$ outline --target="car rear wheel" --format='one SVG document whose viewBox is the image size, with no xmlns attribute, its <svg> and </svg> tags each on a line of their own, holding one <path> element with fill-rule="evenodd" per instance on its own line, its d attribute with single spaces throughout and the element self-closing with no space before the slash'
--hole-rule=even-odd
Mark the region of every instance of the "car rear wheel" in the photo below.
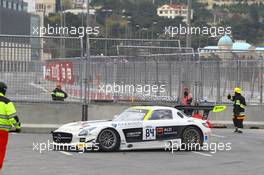
<svg viewBox="0 0 264 175">
<path fill-rule="evenodd" d="M 103 129 L 105 130 L 101 131 L 98 137 L 97 142 L 99 143 L 99 147 L 101 151 L 115 151 L 119 149 L 120 143 L 120 138 L 118 134 L 115 130 L 111 129 Z"/>
<path fill-rule="evenodd" d="M 200 148 L 203 144 L 203 135 L 199 128 L 192 126 L 190 126 L 185 129 L 184 130 L 182 136 L 182 147 L 186 149 L 187 150 L 191 150 L 195 149 L 196 150 Z"/>
</svg>

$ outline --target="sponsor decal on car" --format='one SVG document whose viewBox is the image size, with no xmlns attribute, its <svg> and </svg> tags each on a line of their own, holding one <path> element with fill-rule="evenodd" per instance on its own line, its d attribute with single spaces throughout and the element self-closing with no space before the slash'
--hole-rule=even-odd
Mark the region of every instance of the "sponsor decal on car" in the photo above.
<svg viewBox="0 0 264 175">
<path fill-rule="evenodd" d="M 127 134 L 126 132 L 126 137 L 138 137 L 143 133 L 139 132 L 128 132 Z"/>
<path fill-rule="evenodd" d="M 126 141 L 125 140 L 121 140 L 121 144 L 124 145 L 126 145 Z"/>
<path fill-rule="evenodd" d="M 129 122 L 121 122 L 116 125 L 119 127 L 128 127 L 126 128 L 133 127 L 142 127 L 142 121 L 131 121 Z"/>
<path fill-rule="evenodd" d="M 117 124 L 115 123 L 110 124 L 115 128 L 117 127 Z"/>
<path fill-rule="evenodd" d="M 156 132 L 158 136 L 167 135 L 171 134 L 175 134 L 179 133 L 172 128 L 173 127 L 158 127 L 157 129 L 156 127 Z"/>
<path fill-rule="evenodd" d="M 163 135 L 164 133 L 164 128 L 159 127 L 155 129 L 157 130 L 156 131 L 157 135 Z"/>
<path fill-rule="evenodd" d="M 177 134 L 178 132 L 177 131 L 173 131 L 173 128 L 171 127 L 166 127 L 168 128 L 164 128 L 164 135 L 169 134 Z"/>
<path fill-rule="evenodd" d="M 208 136 L 206 134 L 204 137 L 204 141 L 208 141 Z"/>
</svg>

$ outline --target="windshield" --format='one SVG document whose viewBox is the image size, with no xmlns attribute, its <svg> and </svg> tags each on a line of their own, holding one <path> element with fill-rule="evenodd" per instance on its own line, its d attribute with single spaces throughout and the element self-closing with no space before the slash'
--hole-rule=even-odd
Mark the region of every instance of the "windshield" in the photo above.
<svg viewBox="0 0 264 175">
<path fill-rule="evenodd" d="M 116 119 L 113 120 L 115 121 L 140 121 L 144 120 L 145 115 L 147 114 L 148 110 L 142 109 L 128 109 L 126 110 L 119 115 Z"/>
</svg>

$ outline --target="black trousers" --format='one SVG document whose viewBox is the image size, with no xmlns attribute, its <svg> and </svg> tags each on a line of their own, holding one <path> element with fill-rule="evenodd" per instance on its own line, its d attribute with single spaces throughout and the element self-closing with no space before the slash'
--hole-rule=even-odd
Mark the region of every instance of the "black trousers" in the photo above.
<svg viewBox="0 0 264 175">
<path fill-rule="evenodd" d="M 233 119 L 234 126 L 238 128 L 243 128 L 243 123 L 245 116 L 234 116 Z"/>
</svg>

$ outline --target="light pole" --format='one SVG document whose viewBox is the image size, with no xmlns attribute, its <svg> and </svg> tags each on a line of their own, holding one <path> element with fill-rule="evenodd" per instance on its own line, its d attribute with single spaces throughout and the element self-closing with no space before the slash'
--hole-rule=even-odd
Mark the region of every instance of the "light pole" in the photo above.
<svg viewBox="0 0 264 175">
<path fill-rule="evenodd" d="M 127 16 L 128 22 L 127 20 L 128 24 L 127 26 L 128 28 L 128 37 L 130 40 L 132 33 L 132 25 L 131 26 L 131 29 L 130 27 L 130 23 L 131 25 L 132 23 L 132 17 L 131 16 Z"/>
<path fill-rule="evenodd" d="M 141 30 L 143 34 L 140 35 L 143 36 L 142 39 L 144 36 L 144 35 L 143 31 L 146 31 L 147 33 L 147 38 L 148 40 L 148 28 L 142 28 Z"/>
<path fill-rule="evenodd" d="M 84 99 L 82 109 L 82 121 L 87 121 L 88 119 L 88 111 L 89 93 L 90 93 L 88 81 L 89 81 L 88 78 L 89 77 L 88 72 L 88 64 L 90 60 L 90 47 L 89 38 L 89 34 L 86 33 L 86 54 L 84 67 L 85 71 L 84 82 Z M 87 10 L 86 23 L 86 27 L 89 27 L 89 17 L 90 7 L 89 0 L 87 0 Z M 87 88 L 88 90 L 88 97 L 87 94 Z"/>
<path fill-rule="evenodd" d="M 188 5 L 187 20 L 187 27 L 189 27 L 190 29 L 191 25 L 191 17 L 192 9 L 191 11 L 192 5 L 192 0 L 188 0 Z M 186 39 L 186 47 L 191 47 L 191 35 L 188 31 Z"/>
<path fill-rule="evenodd" d="M 61 2 L 60 1 L 61 6 L 60 17 L 60 24 L 62 28 L 63 26 L 63 29 L 66 25 L 66 13 L 64 11 L 64 7 L 63 7 Z M 65 39 L 60 39 L 60 45 L 61 47 L 59 48 L 63 49 L 61 51 L 61 55 L 59 56 L 64 57 L 65 57 Z M 60 33 L 60 36 L 63 37 L 64 37 L 64 33 Z M 44 12 L 45 14 L 45 11 Z M 44 18 L 43 19 L 44 21 Z"/>
<path fill-rule="evenodd" d="M 139 32 L 140 25 L 138 24 L 136 24 L 136 28 L 135 37 L 136 38 L 140 39 L 140 30 Z M 138 36 L 137 37 L 137 35 L 138 35 Z"/>
<path fill-rule="evenodd" d="M 108 38 L 108 34 L 109 28 L 108 30 L 109 26 L 108 28 L 107 18 L 105 21 L 105 38 Z M 109 17 L 109 13 L 113 12 L 112 11 L 112 9 L 102 9 L 101 11 L 107 14 L 106 17 L 108 18 Z M 108 54 L 107 51 L 108 48 L 107 39 L 105 39 L 105 52 L 104 50 L 105 54 L 104 52 L 105 56 Z"/>
<path fill-rule="evenodd" d="M 127 21 L 127 35 L 126 39 L 130 39 L 131 37 L 130 27 L 131 21 Z"/>
<path fill-rule="evenodd" d="M 122 16 L 122 18 L 124 18 L 127 22 L 126 28 L 125 31 L 125 39 L 131 38 L 129 36 L 129 25 L 131 22 L 132 17 L 130 16 Z"/>
<path fill-rule="evenodd" d="M 263 56 L 260 56 L 261 60 L 261 68 L 260 83 L 260 103 L 262 106 L 263 102 L 263 71 L 264 71 L 263 67 L 263 63 L 264 59 Z"/>
<path fill-rule="evenodd" d="M 151 32 L 152 41 L 154 38 L 154 25 L 156 25 L 158 23 L 154 21 L 152 24 L 152 34 Z"/>
</svg>

